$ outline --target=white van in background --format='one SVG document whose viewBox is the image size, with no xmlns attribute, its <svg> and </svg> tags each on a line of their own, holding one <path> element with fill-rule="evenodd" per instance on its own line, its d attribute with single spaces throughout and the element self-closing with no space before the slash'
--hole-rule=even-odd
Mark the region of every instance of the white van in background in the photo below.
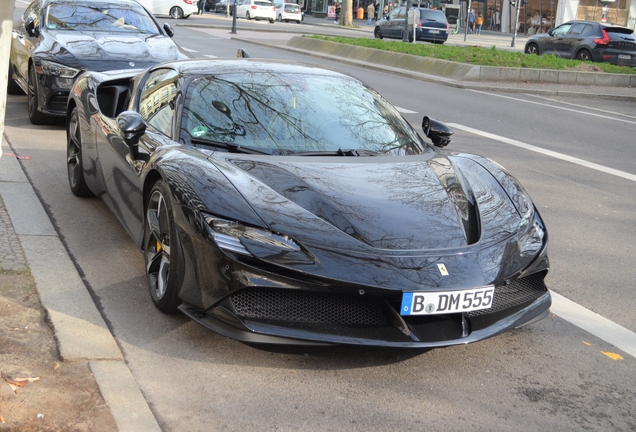
<svg viewBox="0 0 636 432">
<path fill-rule="evenodd" d="M 197 5 L 198 0 L 137 0 L 137 2 L 144 6 L 147 9 L 154 15 L 168 15 L 175 19 L 182 19 L 187 18 L 192 14 L 196 14 L 198 10 Z"/>
</svg>

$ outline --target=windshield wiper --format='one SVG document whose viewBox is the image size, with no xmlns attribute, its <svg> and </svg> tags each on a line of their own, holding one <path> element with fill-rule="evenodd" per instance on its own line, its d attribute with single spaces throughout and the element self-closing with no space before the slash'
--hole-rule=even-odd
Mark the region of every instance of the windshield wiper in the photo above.
<svg viewBox="0 0 636 432">
<path fill-rule="evenodd" d="M 191 139 L 191 144 L 196 144 L 214 147 L 226 149 L 228 152 L 235 153 L 254 154 L 258 154 L 271 155 L 271 152 L 253 148 L 249 147 L 245 147 L 233 142 L 225 142 L 221 141 L 209 140 Z"/>
<path fill-rule="evenodd" d="M 342 149 L 338 148 L 340 149 L 329 151 L 320 151 L 302 152 L 292 153 L 293 156 L 376 156 L 384 153 L 376 152 L 371 150 L 361 149 Z"/>
</svg>

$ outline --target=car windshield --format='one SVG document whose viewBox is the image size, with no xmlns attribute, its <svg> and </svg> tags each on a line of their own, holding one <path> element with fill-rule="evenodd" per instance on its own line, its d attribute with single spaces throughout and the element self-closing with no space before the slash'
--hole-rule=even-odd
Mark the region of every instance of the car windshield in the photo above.
<svg viewBox="0 0 636 432">
<path fill-rule="evenodd" d="M 356 79 L 337 74 L 329 75 L 302 73 L 286 73 L 244 72 L 197 78 L 191 83 L 187 91 L 181 130 L 182 137 L 185 141 L 205 145 L 206 141 L 218 143 L 230 143 L 279 155 L 302 153 L 322 153 L 339 152 L 343 149 L 397 155 L 420 154 L 426 146 L 417 133 L 387 101 Z"/>
<path fill-rule="evenodd" d="M 83 4 L 66 3 L 62 4 L 53 4 L 48 7 L 45 19 L 46 28 L 53 30 L 98 31 L 159 34 L 161 33 L 153 21 L 141 7 L 133 9 L 109 3 L 99 3 Z"/>
</svg>

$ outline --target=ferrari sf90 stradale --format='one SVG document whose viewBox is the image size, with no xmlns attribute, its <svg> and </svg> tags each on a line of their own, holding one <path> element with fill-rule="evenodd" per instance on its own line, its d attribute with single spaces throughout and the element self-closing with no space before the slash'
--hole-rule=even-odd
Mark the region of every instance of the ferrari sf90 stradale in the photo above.
<svg viewBox="0 0 636 432">
<path fill-rule="evenodd" d="M 160 310 L 170 313 L 179 311 L 217 333 L 246 342 L 282 344 L 358 344 L 401 347 L 435 347 L 474 342 L 546 317 L 551 300 L 544 280 L 548 270 L 546 227 L 529 196 L 516 179 L 495 162 L 481 156 L 444 150 L 453 132 L 442 123 L 424 116 L 423 131 L 433 142 L 427 142 L 382 96 L 351 76 L 312 66 L 244 58 L 236 59 L 192 60 L 165 63 L 140 72 L 83 73 L 72 90 L 67 112 L 68 170 L 71 189 L 77 196 L 100 195 L 143 252 L 151 298 Z"/>
</svg>

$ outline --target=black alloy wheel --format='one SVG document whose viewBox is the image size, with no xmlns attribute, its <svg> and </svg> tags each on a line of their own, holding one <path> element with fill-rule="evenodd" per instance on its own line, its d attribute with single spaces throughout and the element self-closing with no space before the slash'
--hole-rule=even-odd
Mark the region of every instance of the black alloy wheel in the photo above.
<svg viewBox="0 0 636 432">
<path fill-rule="evenodd" d="M 27 97 L 28 101 L 28 113 L 30 122 L 35 125 L 47 125 L 52 124 L 54 119 L 50 116 L 43 113 L 38 110 L 38 86 L 34 67 L 32 66 L 29 70 L 28 76 L 29 76 Z"/>
<path fill-rule="evenodd" d="M 158 180 L 153 187 L 146 205 L 144 239 L 144 253 L 146 266 L 147 282 L 153 302 L 158 309 L 165 313 L 176 313 L 181 302 L 178 296 L 179 254 L 175 239 L 176 238 L 172 213 L 172 206 L 170 202 L 167 187 L 162 180 Z"/>
<path fill-rule="evenodd" d="M 525 48 L 525 53 L 528 54 L 539 54 L 538 47 L 536 44 L 532 43 L 530 44 L 528 44 Z"/>
<path fill-rule="evenodd" d="M 377 39 L 383 39 L 383 37 L 381 31 L 379 27 L 376 27 L 374 30 L 374 37 Z"/>
<path fill-rule="evenodd" d="M 579 51 L 576 56 L 576 59 L 582 61 L 593 61 L 591 53 L 586 49 L 582 49 L 584 50 Z"/>
<path fill-rule="evenodd" d="M 73 194 L 79 197 L 89 197 L 94 195 L 86 183 L 84 174 L 82 156 L 82 145 L 81 130 L 79 118 L 79 111 L 76 106 L 72 112 L 67 123 L 67 167 L 69 183 L 70 188 Z"/>
<path fill-rule="evenodd" d="M 174 19 L 180 19 L 184 18 L 184 13 L 182 9 L 180 7 L 176 6 L 170 9 L 170 16 Z"/>
</svg>

